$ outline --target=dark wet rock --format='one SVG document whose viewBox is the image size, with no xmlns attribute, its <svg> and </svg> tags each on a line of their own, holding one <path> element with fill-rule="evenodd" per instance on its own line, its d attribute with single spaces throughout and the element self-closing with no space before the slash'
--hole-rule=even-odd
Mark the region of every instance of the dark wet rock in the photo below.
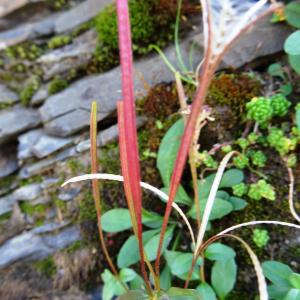
<svg viewBox="0 0 300 300">
<path fill-rule="evenodd" d="M 112 2 L 112 0 L 88 0 L 76 6 L 72 9 L 64 13 L 56 20 L 55 27 L 55 32 L 58 34 L 69 31 L 74 28 L 91 19 L 97 15 L 104 7 Z"/>
<path fill-rule="evenodd" d="M 31 109 L 17 106 L 10 109 L 6 110 L 0 112 L 0 144 L 8 140 L 15 138 L 19 134 L 27 130 L 38 126 L 41 122 L 39 114 L 36 110 Z"/>
<path fill-rule="evenodd" d="M 19 96 L 14 92 L 9 89 L 9 88 L 2 84 L 0 84 L 0 105 L 3 104 L 13 104 L 19 101 Z"/>
<path fill-rule="evenodd" d="M 28 178 L 42 173 L 52 169 L 55 165 L 57 163 L 66 159 L 77 155 L 77 153 L 75 147 L 73 147 L 62 151 L 62 152 L 57 155 L 53 157 L 42 160 L 32 164 L 28 164 L 22 167 L 22 168 L 19 173 L 20 178 Z"/>
<path fill-rule="evenodd" d="M 73 43 L 62 48 L 54 50 L 46 54 L 39 58 L 37 62 L 41 65 L 43 72 L 43 76 L 46 81 L 58 75 L 63 75 L 67 73 L 72 69 L 77 69 L 77 68 L 85 66 L 91 59 L 96 47 L 98 38 L 95 30 L 90 30 L 82 35 L 75 39 L 74 39 Z"/>
<path fill-rule="evenodd" d="M 34 146 L 41 136 L 42 136 L 43 132 L 41 129 L 36 129 L 27 132 L 23 134 L 18 137 L 19 144 L 18 145 L 18 159 L 21 160 L 27 159 L 33 157 L 34 155 L 32 151 L 32 150 Z"/>
<path fill-rule="evenodd" d="M 47 99 L 40 110 L 46 130 L 50 133 L 61 136 L 67 136 L 88 127 L 89 121 L 89 109 L 92 101 L 97 100 L 98 104 L 98 120 L 101 120 L 111 114 L 116 108 L 116 102 L 122 98 L 121 89 L 120 68 L 118 67 L 106 73 L 96 76 L 92 76 L 78 81 L 62 92 Z M 270 24 L 269 19 L 265 19 L 257 26 L 250 31 L 229 53 L 225 58 L 220 68 L 227 67 L 237 68 L 260 56 L 271 54 L 282 50 L 283 43 L 289 31 L 285 26 L 278 26 Z M 165 64 L 159 55 L 153 55 L 135 62 L 135 88 L 136 98 L 141 98 L 147 95 L 148 90 L 146 87 L 152 87 L 157 84 L 163 82 L 170 82 L 174 80 L 174 76 Z M 191 44 L 195 41 L 197 45 L 194 49 L 194 69 L 201 60 L 203 49 L 203 34 L 194 34 L 194 36 L 190 37 L 183 41 L 181 45 L 182 55 L 184 59 L 188 60 Z M 173 65 L 177 68 L 176 50 L 173 46 L 166 49 L 165 54 Z"/>
<path fill-rule="evenodd" d="M 17 261 L 38 260 L 56 252 L 56 251 L 64 248 L 76 241 L 81 239 L 80 233 L 78 227 L 74 226 L 64 228 L 66 224 L 47 224 L 42 226 L 21 234 L 6 241 L 0 248 L 0 268 L 3 268 Z"/>
<path fill-rule="evenodd" d="M 12 174 L 18 169 L 18 162 L 17 158 L 16 149 L 14 145 L 2 145 L 0 149 L 0 178 L 2 178 Z"/>
<path fill-rule="evenodd" d="M 73 139 L 69 138 L 62 138 L 51 136 L 44 134 L 39 138 L 35 144 L 32 149 L 32 151 L 37 158 L 43 158 L 59 150 L 72 143 Z"/>
</svg>

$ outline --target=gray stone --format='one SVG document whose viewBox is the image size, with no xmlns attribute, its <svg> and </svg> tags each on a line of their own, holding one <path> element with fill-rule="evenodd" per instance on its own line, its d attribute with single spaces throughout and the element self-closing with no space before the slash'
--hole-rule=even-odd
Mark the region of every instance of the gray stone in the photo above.
<svg viewBox="0 0 300 300">
<path fill-rule="evenodd" d="M 81 189 L 77 188 L 70 188 L 70 189 L 62 191 L 59 193 L 58 198 L 59 199 L 66 202 L 69 201 L 73 200 L 81 191 Z"/>
<path fill-rule="evenodd" d="M 16 93 L 12 91 L 4 85 L 2 84 L 0 84 L 0 105 L 3 104 L 13 104 L 19 101 L 19 97 Z"/>
<path fill-rule="evenodd" d="M 116 108 L 116 102 L 122 98 L 121 87 L 121 77 L 120 66 L 106 73 L 89 77 L 78 81 L 62 92 L 47 99 L 43 106 L 39 109 L 47 132 L 61 136 L 67 136 L 88 127 L 89 121 L 89 109 L 92 101 L 97 100 L 99 109 L 98 112 L 98 120 L 101 120 L 111 114 Z M 289 32 L 288 27 L 271 25 L 268 17 L 247 33 L 248 34 L 232 48 L 221 64 L 220 68 L 230 67 L 237 68 L 249 62 L 257 57 L 275 53 L 282 50 L 283 43 Z M 135 78 L 134 78 L 136 98 L 141 98 L 147 95 L 148 89 L 162 82 L 169 82 L 174 81 L 174 75 L 165 64 L 159 55 L 153 55 L 135 62 L 134 66 L 135 72 Z M 191 44 L 195 41 L 193 69 L 195 69 L 201 59 L 203 52 L 203 35 L 196 32 L 191 36 L 184 40 L 181 45 L 182 55 L 185 60 L 188 60 Z M 175 49 L 173 46 L 166 49 L 165 53 L 170 62 L 178 69 Z"/>
<path fill-rule="evenodd" d="M 2 178 L 12 174 L 18 169 L 18 163 L 16 151 L 15 147 L 11 145 L 5 145 L 7 146 L 2 146 L 0 149 L 0 178 Z"/>
<path fill-rule="evenodd" d="M 55 137 L 47 135 L 42 135 L 32 148 L 32 151 L 37 158 L 43 158 L 59 150 L 72 143 L 73 139 L 69 138 L 63 138 Z"/>
<path fill-rule="evenodd" d="M 32 183 L 34 184 L 29 184 L 19 188 L 13 192 L 13 197 L 14 197 L 16 201 L 31 201 L 39 197 L 42 192 L 41 184 L 39 183 Z"/>
<path fill-rule="evenodd" d="M 28 164 L 22 167 L 22 168 L 19 173 L 20 178 L 28 178 L 42 173 L 52 169 L 55 165 L 57 163 L 66 159 L 77 155 L 77 153 L 75 147 L 73 147 L 63 151 L 54 157 L 48 158 L 37 162 L 32 164 Z"/>
<path fill-rule="evenodd" d="M 23 42 L 27 40 L 31 40 L 38 37 L 47 36 L 53 33 L 55 25 L 55 20 L 59 14 L 56 14 L 49 17 L 45 18 L 40 21 L 29 23 L 22 24 L 14 28 L 0 33 L 0 50 Z"/>
<path fill-rule="evenodd" d="M 41 120 L 39 114 L 36 110 L 16 106 L 8 110 L 2 111 L 0 113 L 0 144 L 8 140 L 15 138 L 19 134 L 26 130 L 36 127 L 41 123 Z"/>
<path fill-rule="evenodd" d="M 63 13 L 57 20 L 55 24 L 55 32 L 58 34 L 68 31 L 95 17 L 104 7 L 112 2 L 112 0 L 88 0 L 80 4 L 67 12 Z"/>
<path fill-rule="evenodd" d="M 97 146 L 102 147 L 116 140 L 117 140 L 119 134 L 118 131 L 118 125 L 116 124 L 100 132 L 97 136 Z M 79 143 L 76 147 L 76 151 L 80 153 L 86 151 L 90 149 L 90 138 Z M 145 123 L 145 118 L 139 117 L 137 119 L 137 128 L 138 128 L 142 127 Z"/>
<path fill-rule="evenodd" d="M 79 228 L 75 226 L 73 226 L 61 229 L 61 226 L 57 226 L 52 224 L 49 224 L 21 234 L 6 241 L 0 248 L 0 268 L 3 268 L 13 263 L 20 261 L 27 261 L 38 260 L 48 256 L 60 250 L 81 239 Z M 57 233 L 53 234 L 53 232 L 58 232 L 56 231 L 61 230 Z"/>
<path fill-rule="evenodd" d="M 41 104 L 47 99 L 49 95 L 48 94 L 48 87 L 46 86 L 42 86 L 35 94 L 32 98 L 30 103 L 31 103 L 32 106 L 37 106 Z"/>
<path fill-rule="evenodd" d="M 1 0 L 0 7 L 0 18 L 1 18 L 9 14 L 18 9 L 19 9 L 28 4 L 33 3 L 45 1 L 46 0 Z"/>
<path fill-rule="evenodd" d="M 62 48 L 54 50 L 46 54 L 39 58 L 37 62 L 40 64 L 43 70 L 43 76 L 46 81 L 58 75 L 63 75 L 67 73 L 72 69 L 76 69 L 84 66 L 90 61 L 92 57 L 96 47 L 98 38 L 95 30 L 91 30 L 76 38 L 73 43 Z"/>
<path fill-rule="evenodd" d="M 0 216 L 12 211 L 13 207 L 16 202 L 15 197 L 14 199 L 13 195 L 8 195 L 1 198 L 0 199 Z"/>
<path fill-rule="evenodd" d="M 33 157 L 34 155 L 32 151 L 32 149 L 35 144 L 39 139 L 42 136 L 43 132 L 41 129 L 34 129 L 36 130 L 32 130 L 23 134 L 18 137 L 19 144 L 18 145 L 18 159 L 21 160 L 27 159 Z"/>
</svg>

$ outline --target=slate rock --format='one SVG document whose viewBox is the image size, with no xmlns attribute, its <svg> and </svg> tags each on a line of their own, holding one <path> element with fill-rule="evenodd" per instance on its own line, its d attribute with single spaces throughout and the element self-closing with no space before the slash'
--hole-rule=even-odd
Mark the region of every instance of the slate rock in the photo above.
<svg viewBox="0 0 300 300">
<path fill-rule="evenodd" d="M 72 9 L 64 13 L 56 20 L 55 25 L 55 33 L 60 34 L 69 31 L 74 28 L 80 25 L 96 16 L 104 7 L 112 2 L 112 0 L 88 0 L 76 6 Z"/>
<path fill-rule="evenodd" d="M 19 134 L 27 130 L 38 126 L 41 122 L 40 116 L 38 111 L 32 109 L 26 108 L 20 106 L 16 106 L 8 110 L 0 111 L 0 144 L 8 140 L 15 138 Z"/>
<path fill-rule="evenodd" d="M 69 158 L 76 156 L 77 154 L 75 147 L 71 147 L 62 151 L 62 152 L 53 157 L 48 158 L 31 164 L 29 163 L 23 166 L 19 172 L 19 177 L 22 178 L 27 178 L 31 177 L 35 175 L 38 175 L 52 169 L 55 165 L 57 163 L 61 161 L 63 161 Z"/>
<path fill-rule="evenodd" d="M 1 18 L 11 13 L 16 10 L 21 8 L 26 5 L 31 3 L 42 2 L 46 0 L 1 0 L 0 5 L 0 18 Z"/>
<path fill-rule="evenodd" d="M 43 225 L 43 226 L 21 234 L 6 241 L 0 248 L 0 268 L 3 268 L 13 263 L 20 261 L 30 261 L 39 260 L 52 254 L 68 246 L 76 241 L 81 240 L 80 232 L 78 227 L 74 226 L 61 229 L 61 226 L 54 224 L 49 225 Z"/>
<path fill-rule="evenodd" d="M 32 183 L 34 184 L 29 184 L 19 188 L 13 192 L 13 197 L 14 197 L 16 201 L 31 201 L 39 197 L 42 192 L 42 188 L 40 183 Z"/>
<path fill-rule="evenodd" d="M 81 189 L 77 188 L 68 188 L 70 189 L 66 190 L 65 189 L 58 194 L 58 199 L 59 199 L 66 202 L 73 200 L 81 191 Z"/>
<path fill-rule="evenodd" d="M 7 213 L 12 211 L 13 207 L 16 202 L 16 200 L 11 194 L 0 198 L 0 216 L 1 216 Z"/>
<path fill-rule="evenodd" d="M 14 145 L 5 145 L 0 147 L 0 179 L 9 175 L 13 174 L 18 168 L 18 162 L 17 158 L 16 149 Z"/>
<path fill-rule="evenodd" d="M 55 14 L 36 22 L 22 24 L 12 29 L 6 31 L 0 32 L 0 50 L 10 47 L 28 40 L 31 40 L 39 37 L 51 35 L 54 31 L 55 21 L 59 14 Z"/>
<path fill-rule="evenodd" d="M 2 84 L 0 84 L 0 105 L 3 104 L 13 104 L 19 101 L 19 96 L 14 92 L 9 89 L 9 88 Z"/>
<path fill-rule="evenodd" d="M 90 61 L 92 57 L 96 47 L 98 39 L 97 34 L 95 30 L 90 30 L 82 35 L 75 39 L 72 44 L 66 46 L 52 51 L 40 57 L 37 61 L 40 64 L 43 71 L 43 76 L 44 80 L 48 80 L 58 75 L 62 76 L 67 73 L 72 69 L 76 69 L 84 66 Z"/>
<path fill-rule="evenodd" d="M 121 77 L 120 66 L 108 72 L 95 76 L 91 76 L 76 82 L 62 92 L 51 97 L 49 97 L 40 109 L 41 115 L 47 132 L 60 136 L 68 136 L 89 126 L 89 115 L 88 111 L 92 101 L 97 100 L 98 106 L 98 119 L 99 121 L 111 114 L 116 108 L 116 102 L 122 98 L 121 87 Z M 287 27 L 270 24 L 268 17 L 259 23 L 242 38 L 230 51 L 225 57 L 219 68 L 238 68 L 258 57 L 276 53 L 282 50 L 284 41 L 290 31 Z M 174 81 L 174 75 L 168 68 L 159 55 L 152 55 L 136 61 L 134 65 L 135 75 L 134 81 L 136 98 L 142 98 L 147 95 L 148 89 L 159 83 Z M 193 69 L 197 67 L 203 55 L 203 36 L 199 29 L 180 44 L 183 57 L 187 65 L 191 44 L 196 43 L 194 50 Z M 166 56 L 176 69 L 179 69 L 177 63 L 175 47 L 173 45 L 165 50 Z"/>
<path fill-rule="evenodd" d="M 48 88 L 47 86 L 43 86 L 39 88 L 39 89 L 34 95 L 31 100 L 30 103 L 32 106 L 37 106 L 43 103 L 48 97 L 49 96 L 48 92 Z"/>
<path fill-rule="evenodd" d="M 32 151 L 37 158 L 43 158 L 59 150 L 72 143 L 73 139 L 69 138 L 62 138 L 51 136 L 44 134 L 38 140 L 35 144 L 32 149 Z"/>
<path fill-rule="evenodd" d="M 42 136 L 43 132 L 41 129 L 36 129 L 27 132 L 23 134 L 18 137 L 19 144 L 18 145 L 18 159 L 21 160 L 27 159 L 33 157 L 34 155 L 32 151 L 32 150 L 34 146 L 41 136 Z"/>
</svg>

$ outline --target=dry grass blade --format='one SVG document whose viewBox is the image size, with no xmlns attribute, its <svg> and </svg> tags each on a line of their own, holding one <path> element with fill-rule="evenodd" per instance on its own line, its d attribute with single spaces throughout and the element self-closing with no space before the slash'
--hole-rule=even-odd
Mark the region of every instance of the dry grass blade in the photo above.
<svg viewBox="0 0 300 300">
<path fill-rule="evenodd" d="M 87 180 L 94 180 L 92 179 L 101 180 L 110 180 L 115 181 L 124 182 L 124 177 L 120 175 L 108 174 L 103 173 L 100 173 L 96 174 L 88 174 L 75 177 L 72 178 L 65 182 L 62 186 L 64 186 L 71 183 L 74 183 Z M 175 203 L 173 203 L 173 207 L 179 214 L 182 218 L 188 228 L 191 238 L 193 245 L 194 247 L 195 245 L 195 238 L 192 229 L 191 225 L 188 220 L 186 216 L 179 206 Z M 149 184 L 144 182 L 140 182 L 140 186 L 143 188 L 152 192 L 165 201 L 168 201 L 168 195 L 163 192 L 155 187 Z"/>
<path fill-rule="evenodd" d="M 231 158 L 234 154 L 236 152 L 232 151 L 225 156 L 221 162 L 216 174 L 215 178 L 213 182 L 205 208 L 203 215 L 201 226 L 198 234 L 195 251 L 194 252 L 194 256 L 196 256 L 201 246 L 207 227 L 207 226 L 209 219 L 213 206 L 218 188 L 220 184 L 223 174 L 228 163 Z"/>
<path fill-rule="evenodd" d="M 93 196 L 96 210 L 97 218 L 97 222 L 100 241 L 101 247 L 108 263 L 111 269 L 115 276 L 119 279 L 118 273 L 116 268 L 110 256 L 106 246 L 103 232 L 101 222 L 101 202 L 99 184 L 97 180 L 92 180 Z M 91 146 L 90 150 L 91 162 L 91 169 L 92 173 L 98 173 L 98 166 L 97 143 L 97 105 L 95 101 L 92 104 L 90 122 L 90 138 Z M 120 281 L 123 286 L 127 289 L 127 287 Z"/>
</svg>

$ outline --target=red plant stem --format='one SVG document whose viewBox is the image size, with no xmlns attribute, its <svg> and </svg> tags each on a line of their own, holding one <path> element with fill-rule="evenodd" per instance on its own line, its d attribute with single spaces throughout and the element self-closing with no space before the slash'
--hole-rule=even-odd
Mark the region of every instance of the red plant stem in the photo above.
<svg viewBox="0 0 300 300">
<path fill-rule="evenodd" d="M 180 149 L 179 149 L 172 176 L 170 186 L 169 198 L 165 212 L 160 238 L 155 265 L 155 271 L 158 277 L 159 273 L 160 260 L 163 242 L 165 233 L 167 228 L 168 222 L 172 208 L 172 203 L 173 203 L 178 189 L 189 151 L 192 142 L 197 121 L 198 117 L 202 110 L 203 105 L 205 100 L 210 83 L 215 71 L 215 67 L 209 64 L 207 59 L 204 66 L 203 65 L 202 79 L 200 84 L 196 92 L 192 107 L 191 113 L 188 120 L 181 142 Z"/>
</svg>

